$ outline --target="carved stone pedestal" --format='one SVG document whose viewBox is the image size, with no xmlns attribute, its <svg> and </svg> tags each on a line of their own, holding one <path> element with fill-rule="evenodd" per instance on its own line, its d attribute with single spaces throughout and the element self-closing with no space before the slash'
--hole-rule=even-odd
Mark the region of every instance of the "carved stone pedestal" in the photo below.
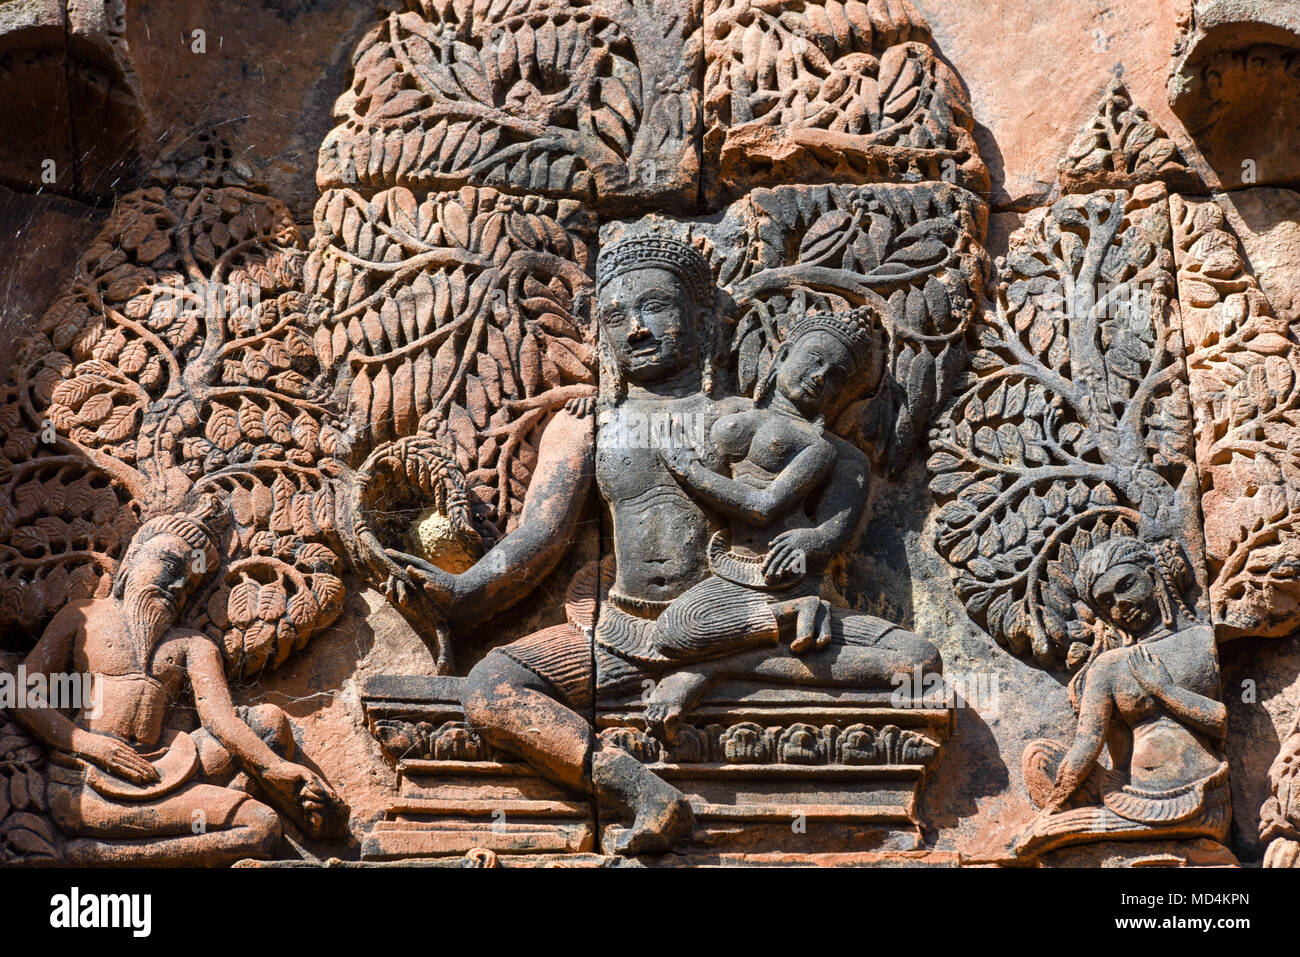
<svg viewBox="0 0 1300 957">
<path fill-rule="evenodd" d="M 1212 867 L 1237 867 L 1240 863 L 1228 848 L 1213 840 L 1201 838 L 1182 841 L 1111 841 L 1060 849 L 1044 855 L 1038 860 L 1038 866 L 1050 868 L 1085 868 Z"/>
<path fill-rule="evenodd" d="M 919 795 L 954 725 L 953 710 L 893 706 L 887 692 L 763 688 L 745 683 L 726 683 L 715 689 L 688 715 L 673 746 L 665 746 L 645 732 L 639 700 L 601 702 L 595 721 L 602 738 L 623 747 L 689 796 L 697 819 L 694 838 L 681 846 L 673 860 L 698 863 L 760 851 L 793 862 L 852 856 L 854 864 L 888 856 L 891 863 L 933 861 L 920 848 Z M 459 679 L 384 676 L 367 683 L 363 696 L 369 726 L 398 768 L 400 794 L 362 843 L 363 860 L 392 860 L 460 856 L 477 847 L 508 855 L 591 853 L 611 846 L 622 824 L 599 821 L 591 804 L 542 779 L 526 766 L 492 752 L 465 723 L 457 701 Z"/>
</svg>

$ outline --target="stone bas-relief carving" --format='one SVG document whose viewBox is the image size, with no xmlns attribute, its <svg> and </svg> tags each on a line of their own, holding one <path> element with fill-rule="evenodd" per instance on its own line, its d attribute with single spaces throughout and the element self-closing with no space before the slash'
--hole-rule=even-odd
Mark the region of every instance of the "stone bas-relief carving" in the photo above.
<svg viewBox="0 0 1300 957">
<path fill-rule="evenodd" d="M 334 105 L 339 124 L 322 145 L 316 179 L 322 188 L 344 185 L 428 187 L 473 183 L 526 192 L 597 199 L 603 204 L 624 204 L 648 198 L 680 202 L 693 199 L 698 160 L 692 145 L 699 123 L 699 95 L 689 81 L 699 62 L 699 9 L 682 0 L 583 3 L 489 2 L 482 0 L 412 0 L 407 10 L 390 14 L 363 39 L 356 54 L 353 85 Z"/>
<path fill-rule="evenodd" d="M 841 440 L 823 438 L 810 422 L 843 400 L 837 389 L 877 358 L 866 319 L 809 318 L 774 358 L 771 376 L 778 400 L 715 399 L 706 392 L 699 342 L 711 340 L 714 296 L 709 267 L 697 249 L 677 240 L 646 234 L 608 246 L 598 263 L 598 309 L 609 380 L 597 408 L 561 412 L 574 424 L 561 426 L 573 444 L 548 450 L 558 463 L 539 457 L 540 474 L 564 467 L 578 480 L 530 490 L 520 526 L 468 571 L 454 576 L 432 566 L 408 566 L 406 588 L 419 588 L 453 618 L 482 602 L 479 593 L 518 587 L 533 545 L 528 513 L 572 513 L 593 477 L 612 517 L 614 569 L 592 633 L 574 624 L 557 626 L 492 651 L 469 672 L 464 693 L 465 714 L 478 733 L 496 748 L 522 757 L 546 777 L 625 813 L 631 825 L 612 842 L 614 851 L 630 854 L 665 850 L 691 835 L 692 813 L 683 793 L 652 774 L 625 749 L 598 739 L 585 713 L 601 699 L 653 684 L 643 719 L 672 744 L 683 713 L 710 684 L 726 676 L 817 687 L 890 688 L 890 677 L 938 668 L 938 652 L 927 642 L 881 620 L 829 606 L 817 594 L 822 571 L 856 529 L 867 471 L 864 455 Z M 725 578 L 768 568 L 774 585 L 788 563 L 805 567 L 799 597 L 760 591 Z M 631 432 L 657 416 L 669 423 L 668 440 Z M 733 517 L 740 524 L 718 530 L 705 508 Z M 790 512 L 780 530 L 773 529 L 768 512 Z M 734 477 L 723 476 L 727 455 L 736 460 Z M 701 600 L 711 608 L 707 617 L 690 607 Z M 688 430 L 698 433 L 695 446 L 681 444 Z"/>
<path fill-rule="evenodd" d="M 1151 540 L 1172 536 L 1198 543 L 1197 476 L 1191 454 L 1191 418 L 1182 343 L 1174 308 L 1168 203 L 1162 183 L 1153 189 L 1109 190 L 1070 196 L 1027 217 L 1001 267 L 995 302 L 974 329 L 979 344 L 957 397 L 930 443 L 931 488 L 940 503 L 936 546 L 960 572 L 955 584 L 969 614 L 1015 654 L 1030 655 L 1041 664 L 1078 663 L 1089 647 L 1071 634 L 1079 597 L 1073 579 L 1083 552 L 1114 534 L 1141 534 Z"/>
<path fill-rule="evenodd" d="M 1193 405 L 1197 418 L 1197 460 L 1202 463 L 1202 491 L 1211 592 L 1222 630 L 1233 635 L 1283 635 L 1296 628 L 1300 583 L 1300 554 L 1296 528 L 1297 492 L 1300 465 L 1294 441 L 1300 349 L 1287 317 L 1277 314 L 1244 261 L 1238 241 L 1217 202 L 1172 199 L 1180 285 L 1186 292 L 1183 307 Z"/>
<path fill-rule="evenodd" d="M 783 182 L 907 182 L 944 180 L 986 194 L 990 178 L 971 137 L 972 118 L 967 97 L 956 77 L 928 44 L 931 27 L 908 0 L 774 4 L 744 0 L 729 2 L 704 3 L 704 111 L 705 187 L 710 195 L 733 193 L 751 184 Z"/>
<path fill-rule="evenodd" d="M 0 606 L 5 674 L 90 673 L 102 710 L 7 707 L 0 719 L 0 861 L 16 864 L 227 864 L 246 859 L 497 864 L 902 863 L 1043 866 L 1237 863 L 1255 808 L 1244 808 L 1233 695 L 1220 685 L 1220 643 L 1294 633 L 1294 311 L 1271 260 L 1247 257 L 1223 201 L 1225 145 L 1239 112 L 1196 92 L 1240 46 L 1284 72 L 1292 20 L 1268 9 L 1247 29 L 1214 1 L 1192 4 L 1170 94 L 1185 127 L 1132 96 L 1142 85 L 1099 68 L 1073 142 L 1061 142 L 1058 190 L 1036 210 L 988 209 L 1008 173 L 947 50 L 908 0 L 716 2 L 709 0 L 409 0 L 355 25 L 314 171 L 319 198 L 309 224 L 272 196 L 228 123 L 164 153 L 145 182 L 122 180 L 62 294 L 15 354 L 0 406 Z M 1270 866 L 1295 863 L 1300 821 L 1291 796 L 1296 734 L 1283 726 L 1260 824 Z M 125 61 L 130 22 L 110 3 L 98 30 L 115 51 L 109 113 L 121 136 L 151 101 Z M 21 187 L 24 150 L 0 172 Z M 996 679 L 992 702 L 965 679 Z"/>
<path fill-rule="evenodd" d="M 44 798 L 51 819 L 66 837 L 59 859 L 62 864 L 217 865 L 276 854 L 280 836 L 279 809 L 312 838 L 334 831 L 346 820 L 347 808 L 319 774 L 293 761 L 294 743 L 287 717 L 275 705 L 263 704 L 237 713 L 231 700 L 220 649 L 202 633 L 175 627 L 177 618 L 203 576 L 195 571 L 196 555 L 215 567 L 217 555 L 212 533 L 197 519 L 171 514 L 147 521 L 133 537 L 109 596 L 75 601 L 57 612 L 24 664 L 30 674 L 50 676 L 72 672 L 93 676 L 86 706 L 70 719 L 53 706 L 15 709 L 15 719 L 49 750 Z M 192 734 L 166 724 L 184 683 L 191 687 L 200 725 Z"/>
<path fill-rule="evenodd" d="M 1016 854 L 1026 856 L 1089 841 L 1162 837 L 1208 837 L 1222 842 L 1227 836 L 1230 813 L 1227 766 L 1220 748 L 1226 732 L 1226 709 L 1221 702 L 1218 664 L 1212 627 L 1198 620 L 1180 598 L 1189 578 L 1182 558 L 1170 541 L 1152 547 L 1134 537 L 1114 537 L 1083 554 L 1079 570 L 1079 589 L 1096 619 L 1089 659 L 1071 682 L 1071 699 L 1080 719 L 1069 749 L 1054 741 L 1035 741 L 1024 753 L 1025 782 L 1042 813 L 1015 844 Z M 1103 746 L 1110 751 L 1110 768 L 1097 762 Z"/>
</svg>

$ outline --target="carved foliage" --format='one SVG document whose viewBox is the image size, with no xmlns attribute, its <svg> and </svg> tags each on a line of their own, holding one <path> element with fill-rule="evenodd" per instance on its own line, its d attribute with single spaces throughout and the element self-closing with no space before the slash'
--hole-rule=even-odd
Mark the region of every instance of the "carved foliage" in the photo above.
<svg viewBox="0 0 1300 957">
<path fill-rule="evenodd" d="M 594 332 L 581 302 L 590 292 L 587 242 L 592 219 L 573 202 L 510 198 L 493 190 L 464 189 L 420 198 L 400 186 L 368 200 L 353 190 L 326 190 L 316 208 L 316 233 L 306 272 L 307 290 L 328 303 L 328 314 L 316 333 L 315 346 L 322 365 L 333 372 L 357 430 L 356 458 L 381 443 L 416 433 L 431 436 L 453 457 L 467 481 L 473 513 L 489 535 L 510 530 L 516 520 L 535 462 L 542 425 L 569 399 L 594 393 Z"/>
<path fill-rule="evenodd" d="M 58 837 L 48 817 L 48 809 L 45 797 L 44 758 L 41 746 L 36 742 L 4 712 L 0 709 L 0 861 L 1 865 L 47 863 L 58 859 Z"/>
<path fill-rule="evenodd" d="M 827 0 L 787 3 L 752 0 L 710 0 L 705 14 L 705 150 L 713 166 L 706 168 L 713 188 L 734 189 L 751 182 L 829 179 L 861 181 L 942 179 L 979 189 L 987 188 L 988 176 L 973 147 L 969 106 L 953 74 L 931 52 L 929 26 L 908 0 Z"/>
<path fill-rule="evenodd" d="M 1087 641 L 1070 648 L 1079 617 L 1072 579 L 1083 551 L 1112 534 L 1138 534 L 1152 541 L 1168 535 L 1184 542 L 1195 521 L 1195 473 L 1191 459 L 1191 413 L 1176 315 L 1170 307 L 1172 276 L 1168 212 L 1162 187 L 1138 192 L 1106 191 L 1068 198 L 1032 214 L 1012 238 L 1010 253 L 1001 267 L 995 304 L 972 330 L 971 368 L 931 443 L 931 489 L 941 505 L 935 537 L 939 551 L 958 569 L 957 590 L 969 614 L 1000 643 L 1047 666 L 1086 652 Z"/>
<path fill-rule="evenodd" d="M 731 725 L 681 726 L 677 740 L 668 746 L 645 732 L 629 727 L 614 727 L 601 732 L 601 740 L 626 750 L 643 762 L 743 764 L 748 765 L 903 765 L 928 763 L 938 756 L 940 743 L 919 732 L 889 724 L 878 728 L 859 723 L 843 727 L 830 724 L 819 726 L 801 722 L 767 727 L 747 720 Z"/>
<path fill-rule="evenodd" d="M 247 674 L 284 657 L 337 615 L 342 597 L 333 542 L 333 499 L 317 459 L 346 447 L 346 440 L 320 387 L 310 331 L 314 320 L 299 289 L 304 251 L 284 205 L 241 187 L 145 189 L 125 196 L 78 267 L 78 278 L 49 311 L 19 356 L 12 401 L 0 411 L 7 468 L 0 506 L 0 616 L 36 632 L 43 620 L 69 600 L 103 592 L 138 519 L 180 508 L 196 494 L 216 493 L 230 502 L 233 526 L 224 542 L 224 568 L 197 602 L 191 624 L 224 640 L 230 669 Z M 245 595 L 254 581 L 261 590 L 252 615 Z"/>
<path fill-rule="evenodd" d="M 1175 195 L 1171 200 L 1180 299 L 1183 311 L 1192 401 L 1196 416 L 1196 456 L 1201 472 L 1211 602 L 1217 622 L 1236 634 L 1284 635 L 1300 625 L 1300 449 L 1294 437 L 1300 425 L 1300 344 L 1285 318 L 1274 316 L 1269 302 L 1244 263 L 1236 237 L 1225 222 L 1222 208 L 1213 201 L 1191 202 Z"/>
<path fill-rule="evenodd" d="M 1071 145 L 1066 158 L 1059 163 L 1058 172 L 1063 192 L 1082 192 L 1104 187 L 1127 188 L 1160 179 L 1180 185 L 1195 181 L 1177 147 L 1164 131 L 1150 119 L 1144 110 L 1134 106 L 1126 88 L 1120 80 L 1114 78 L 1108 86 L 1093 116 Z"/>
<path fill-rule="evenodd" d="M 412 759 L 470 761 L 498 760 L 503 757 L 488 745 L 465 721 L 449 721 L 436 725 L 427 721 L 412 721 L 394 718 L 375 721 L 374 732 L 386 756 L 395 762 Z"/>
<path fill-rule="evenodd" d="M 694 195 L 694 138 L 698 117 L 697 95 L 690 88 L 697 48 L 689 38 L 696 28 L 689 7 L 664 4 L 534 2 L 526 0 L 411 0 L 408 11 L 389 15 L 366 35 L 354 57 L 354 84 L 335 104 L 336 127 L 322 144 L 317 176 L 321 187 L 446 187 L 469 183 L 557 195 L 608 198 L 645 191 L 688 197 Z"/>
<path fill-rule="evenodd" d="M 829 187 L 758 189 L 731 213 L 746 224 L 742 242 L 734 248 L 718 248 L 720 282 L 737 303 L 737 318 L 730 344 L 740 390 L 749 395 L 791 322 L 810 312 L 838 312 L 863 304 L 874 305 L 885 323 L 886 376 L 870 396 L 857 395 L 839 415 L 836 428 L 894 468 L 901 466 L 955 381 L 965 359 L 964 335 L 975 293 L 983 285 L 987 262 L 981 244 L 984 210 L 976 198 L 962 189 L 942 186 Z"/>
</svg>

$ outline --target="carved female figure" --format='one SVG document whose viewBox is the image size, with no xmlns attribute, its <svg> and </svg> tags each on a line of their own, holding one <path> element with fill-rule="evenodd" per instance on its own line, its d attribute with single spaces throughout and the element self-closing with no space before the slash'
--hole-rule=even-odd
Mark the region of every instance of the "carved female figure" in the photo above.
<svg viewBox="0 0 1300 957">
<path fill-rule="evenodd" d="M 697 450 L 686 445 L 659 449 L 662 460 L 683 487 L 711 510 L 729 519 L 730 525 L 712 535 L 707 556 L 712 574 L 672 602 L 655 623 L 654 642 L 657 651 L 682 663 L 712 659 L 757 646 L 777 644 L 782 621 L 793 620 L 792 651 L 826 647 L 830 640 L 829 606 L 819 595 L 823 568 L 810 571 L 801 549 L 785 547 L 794 531 L 814 524 L 805 506 L 826 483 L 841 457 L 857 453 L 833 444 L 824 431 L 825 411 L 851 379 L 872 379 L 877 347 L 866 313 L 857 311 L 840 316 L 810 315 L 796 322 L 775 356 L 751 406 L 718 417 L 709 438 L 730 466 L 729 478 L 704 465 Z M 705 690 L 718 669 L 686 672 L 681 679 L 661 681 L 649 702 L 647 721 L 671 741 L 681 712 Z"/>
<path fill-rule="evenodd" d="M 1206 837 L 1225 840 L 1230 818 L 1227 765 L 1220 751 L 1226 732 L 1226 709 L 1220 700 L 1219 670 L 1212 626 L 1198 621 L 1179 597 L 1188 573 L 1172 542 L 1154 546 L 1132 537 L 1116 537 L 1092 548 L 1079 564 L 1079 591 L 1103 624 L 1087 663 L 1070 685 L 1071 699 L 1079 715 L 1074 741 L 1068 749 L 1054 741 L 1034 741 L 1023 757 L 1026 784 L 1041 813 L 1012 848 L 1018 856 L 1031 856 L 1069 844 L 1118 839 Z M 1098 763 L 1104 745 L 1110 752 L 1111 768 Z"/>
</svg>

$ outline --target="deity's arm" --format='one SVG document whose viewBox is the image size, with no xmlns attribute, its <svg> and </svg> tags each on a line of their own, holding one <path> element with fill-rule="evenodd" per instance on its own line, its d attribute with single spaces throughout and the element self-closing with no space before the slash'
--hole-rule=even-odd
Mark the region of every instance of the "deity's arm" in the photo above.
<svg viewBox="0 0 1300 957">
<path fill-rule="evenodd" d="M 1058 769 L 1053 790 L 1044 809 L 1048 811 L 1058 810 L 1069 798 L 1092 771 L 1105 743 L 1113 708 L 1113 701 L 1109 680 L 1104 668 L 1094 663 L 1092 672 L 1086 678 L 1074 740 Z"/>
<path fill-rule="evenodd" d="M 269 769 L 282 763 L 282 759 L 274 753 L 248 725 L 239 719 L 235 711 L 220 651 L 213 642 L 201 635 L 196 634 L 188 640 L 185 659 L 187 674 L 191 684 L 200 723 L 245 769 L 260 777 Z"/>
<path fill-rule="evenodd" d="M 445 604 L 445 613 L 451 622 L 482 620 L 522 599 L 555 568 L 570 545 L 590 489 L 594 473 L 594 415 L 560 411 L 548 425 L 541 440 L 538 457 L 518 526 L 466 571 L 458 575 L 439 572 L 447 591 L 435 599 Z"/>
<path fill-rule="evenodd" d="M 46 675 L 68 671 L 73 667 L 73 647 L 76 636 L 85 623 L 84 610 L 86 602 L 75 602 L 60 610 L 53 618 L 40 639 L 24 661 L 25 672 L 29 675 L 39 674 Z M 16 721 L 47 746 L 61 751 L 75 753 L 87 751 L 99 735 L 80 728 L 59 711 L 43 704 L 36 707 L 13 708 L 9 712 Z M 19 688 L 18 693 L 24 693 L 26 689 Z"/>
<path fill-rule="evenodd" d="M 794 508 L 824 482 L 835 466 L 836 454 L 830 443 L 819 440 L 800 452 L 765 488 L 759 489 L 715 473 L 698 462 L 690 462 L 680 466 L 666 459 L 669 467 L 688 488 L 707 505 L 730 518 L 761 526 L 770 523 L 779 515 Z"/>
</svg>

